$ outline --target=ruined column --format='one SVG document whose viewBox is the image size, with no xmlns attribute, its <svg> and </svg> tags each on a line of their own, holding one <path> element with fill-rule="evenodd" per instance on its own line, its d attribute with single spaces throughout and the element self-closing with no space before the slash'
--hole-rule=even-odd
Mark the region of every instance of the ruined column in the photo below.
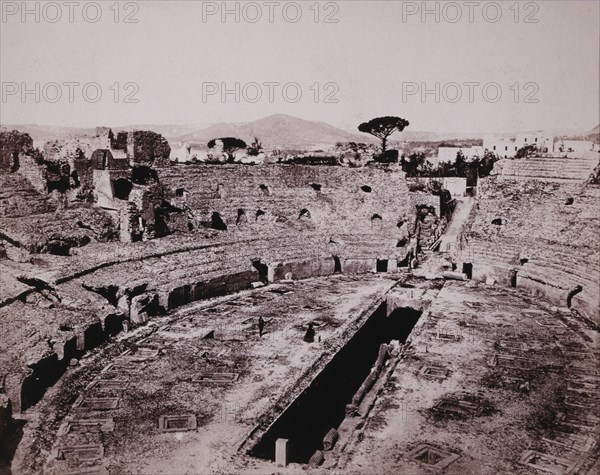
<svg viewBox="0 0 600 475">
<path fill-rule="evenodd" d="M 288 444 L 289 440 L 287 439 L 280 438 L 276 440 L 275 455 L 275 461 L 277 465 L 283 467 L 287 466 L 288 460 Z"/>
</svg>

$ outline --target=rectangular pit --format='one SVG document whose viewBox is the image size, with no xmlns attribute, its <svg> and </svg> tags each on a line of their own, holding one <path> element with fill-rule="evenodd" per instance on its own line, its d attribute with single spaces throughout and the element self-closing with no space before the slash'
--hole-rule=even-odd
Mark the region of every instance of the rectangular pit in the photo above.
<svg viewBox="0 0 600 475">
<path fill-rule="evenodd" d="M 158 423 L 158 429 L 163 432 L 178 432 L 196 430 L 197 428 L 197 420 L 195 415 L 191 414 L 185 415 L 166 415 L 160 416 Z"/>
<path fill-rule="evenodd" d="M 118 391 L 125 390 L 129 383 L 129 379 L 100 379 L 93 381 L 88 385 L 87 390 L 108 391 Z"/>
<path fill-rule="evenodd" d="M 57 460 L 76 461 L 83 461 L 87 462 L 99 460 L 104 457 L 104 447 L 100 444 L 85 444 L 87 445 L 65 446 L 57 448 L 55 452 L 55 457 Z"/>
<path fill-rule="evenodd" d="M 452 372 L 446 368 L 439 366 L 425 366 L 421 369 L 420 374 L 433 379 L 442 380 L 446 379 Z"/>
<path fill-rule="evenodd" d="M 113 419 L 73 419 L 75 420 L 68 421 L 62 424 L 58 432 L 59 437 L 72 433 L 89 433 L 110 432 L 114 430 L 114 423 Z"/>
<path fill-rule="evenodd" d="M 117 409 L 119 405 L 120 399 L 119 397 L 80 397 L 76 403 L 74 404 L 74 408 L 81 409 L 86 409 L 94 411 L 99 411 L 112 410 Z"/>
<path fill-rule="evenodd" d="M 433 407 L 433 411 L 442 414 L 447 414 L 459 417 L 473 417 L 478 416 L 482 413 L 483 409 L 478 405 L 469 401 L 464 400 L 444 399 L 439 402 Z"/>
<path fill-rule="evenodd" d="M 565 475 L 573 473 L 576 463 L 570 460 L 531 450 L 526 450 L 519 460 L 520 464 L 548 473 L 556 475 Z"/>
<path fill-rule="evenodd" d="M 594 445 L 594 440 L 592 437 L 556 430 L 547 433 L 541 440 L 554 445 L 557 445 L 585 453 L 590 451 Z"/>
<path fill-rule="evenodd" d="M 427 444 L 421 444 L 410 452 L 406 454 L 406 458 L 420 463 L 425 465 L 429 468 L 433 468 L 435 470 L 442 470 L 449 466 L 452 463 L 460 458 L 459 455 L 432 446 Z"/>
<path fill-rule="evenodd" d="M 102 371 L 102 373 L 109 372 L 127 375 L 130 374 L 136 374 L 141 372 L 145 368 L 145 364 L 140 364 L 140 362 L 122 361 L 118 361 L 108 364 Z"/>
<path fill-rule="evenodd" d="M 528 358 L 519 357 L 511 355 L 495 354 L 489 359 L 489 364 L 492 366 L 496 366 L 501 368 L 519 370 L 525 370 L 530 369 L 535 366 L 535 362 L 533 362 Z"/>
<path fill-rule="evenodd" d="M 289 462 L 306 464 L 315 452 L 323 448 L 323 438 L 331 428 L 338 428 L 346 416 L 346 408 L 369 375 L 379 355 L 381 344 L 396 340 L 404 344 L 422 313 L 411 308 L 397 308 L 388 315 L 385 301 L 374 312 L 316 376 L 306 389 L 274 421 L 248 453 L 252 456 L 274 461 L 276 441 L 280 439 L 288 439 Z"/>
</svg>

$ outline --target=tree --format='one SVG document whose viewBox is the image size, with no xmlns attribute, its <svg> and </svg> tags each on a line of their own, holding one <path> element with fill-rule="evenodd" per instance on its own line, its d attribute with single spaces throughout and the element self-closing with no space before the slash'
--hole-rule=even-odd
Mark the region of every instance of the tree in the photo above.
<svg viewBox="0 0 600 475">
<path fill-rule="evenodd" d="M 20 132 L 16 130 L 8 131 L 3 129 L 0 133 L 0 169 L 10 170 L 12 172 L 16 171 L 19 167 L 18 154 L 30 154 L 33 150 L 33 141 L 29 134 Z"/>
<path fill-rule="evenodd" d="M 496 153 L 490 152 L 486 150 L 483 157 L 479 159 L 475 162 L 478 177 L 487 177 L 492 171 L 495 163 L 501 159 Z"/>
<path fill-rule="evenodd" d="M 422 172 L 426 162 L 426 158 L 425 154 L 420 152 L 412 153 L 408 158 L 402 157 L 401 162 L 402 168 L 408 177 L 420 176 L 421 171 Z"/>
<path fill-rule="evenodd" d="M 262 144 L 257 137 L 255 137 L 253 142 L 252 143 L 247 149 L 247 154 L 250 156 L 257 156 L 262 152 L 263 148 Z"/>
<path fill-rule="evenodd" d="M 207 143 L 208 148 L 212 149 L 215 147 L 217 140 L 221 141 L 223 145 L 223 151 L 227 156 L 227 161 L 231 163 L 235 161 L 235 152 L 240 149 L 244 149 L 247 148 L 247 144 L 241 139 L 233 137 L 226 137 L 217 139 L 213 139 Z"/>
<path fill-rule="evenodd" d="M 389 116 L 385 116 L 383 117 L 375 118 L 359 125 L 358 130 L 362 132 L 368 133 L 378 138 L 382 141 L 382 153 L 386 153 L 387 140 L 390 135 L 397 131 L 401 132 L 409 125 L 408 121 L 399 117 Z"/>
<path fill-rule="evenodd" d="M 382 163 L 386 164 L 393 163 L 398 163 L 399 155 L 399 154 L 398 150 L 388 150 L 379 155 L 374 157 L 374 161 L 378 163 Z"/>
<path fill-rule="evenodd" d="M 454 165 L 455 173 L 457 177 L 464 177 L 466 176 L 469 165 L 462 151 L 463 150 L 458 150 L 456 158 Z"/>
<path fill-rule="evenodd" d="M 531 144 L 520 148 L 516 153 L 515 158 L 519 159 L 524 158 L 529 158 L 530 156 L 534 156 L 538 151 L 537 146 L 533 144 Z"/>
</svg>

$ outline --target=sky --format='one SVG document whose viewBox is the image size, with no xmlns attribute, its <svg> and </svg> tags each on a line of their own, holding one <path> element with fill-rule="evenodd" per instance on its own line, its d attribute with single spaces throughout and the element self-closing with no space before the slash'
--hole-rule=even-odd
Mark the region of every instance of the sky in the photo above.
<svg viewBox="0 0 600 475">
<path fill-rule="evenodd" d="M 398 115 L 410 121 L 410 130 L 438 132 L 505 132 L 548 129 L 588 130 L 599 124 L 600 3 L 596 0 L 464 2 L 346 1 L 276 1 L 238 2 L 166 1 L 26 2 L 1 0 L 0 47 L 1 123 L 91 127 L 98 125 L 119 126 L 137 124 L 187 124 L 200 127 L 219 122 L 246 122 L 277 113 L 326 122 L 354 132 L 359 123 L 381 115 Z"/>
</svg>

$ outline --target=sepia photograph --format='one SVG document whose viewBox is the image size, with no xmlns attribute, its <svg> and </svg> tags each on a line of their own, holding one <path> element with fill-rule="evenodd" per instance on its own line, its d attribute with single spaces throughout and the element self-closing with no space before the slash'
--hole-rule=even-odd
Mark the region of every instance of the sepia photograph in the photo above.
<svg viewBox="0 0 600 475">
<path fill-rule="evenodd" d="M 0 0 L 0 475 L 598 475 L 600 462 L 600 0 L 401 1 L 389 0 L 204 1 L 200 0 Z"/>
</svg>

